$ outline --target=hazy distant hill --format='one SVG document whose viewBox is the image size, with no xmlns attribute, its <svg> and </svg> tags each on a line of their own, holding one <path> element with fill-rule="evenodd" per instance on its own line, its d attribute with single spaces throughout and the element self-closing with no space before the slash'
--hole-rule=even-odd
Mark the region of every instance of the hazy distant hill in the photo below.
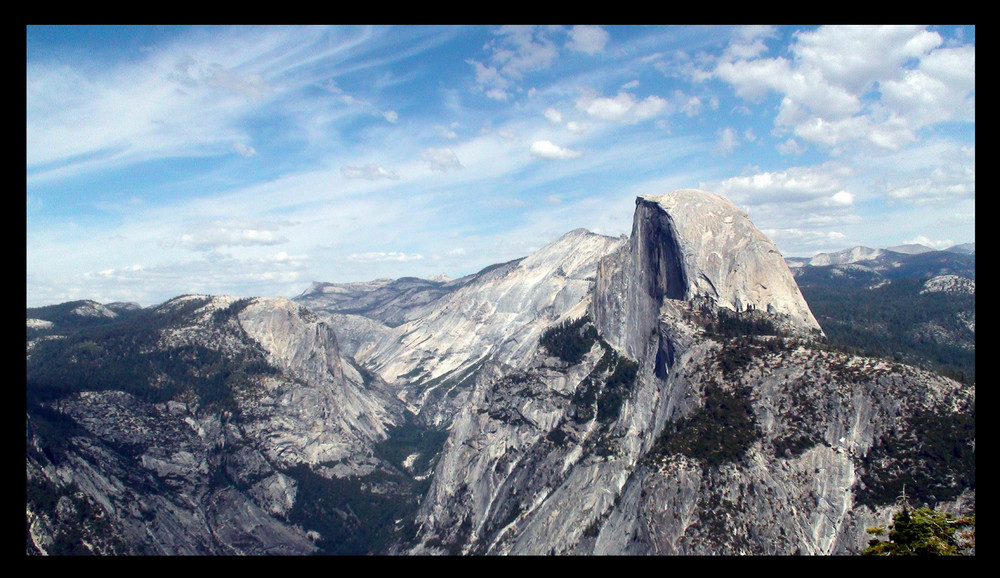
<svg viewBox="0 0 1000 578">
<path fill-rule="evenodd" d="M 858 248 L 814 257 L 811 261 L 792 269 L 803 294 L 831 342 L 839 346 L 868 354 L 903 360 L 944 372 L 966 380 L 975 380 L 975 245 L 971 243 L 939 251 L 920 246 L 895 247 L 906 251 L 882 249 L 862 251 Z"/>
</svg>

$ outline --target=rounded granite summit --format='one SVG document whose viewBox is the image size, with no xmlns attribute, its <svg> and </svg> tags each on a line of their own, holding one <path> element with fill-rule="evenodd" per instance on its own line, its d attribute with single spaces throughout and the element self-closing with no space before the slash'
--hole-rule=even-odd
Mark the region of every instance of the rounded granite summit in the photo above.
<svg viewBox="0 0 1000 578">
<path fill-rule="evenodd" d="M 808 331 L 821 331 L 802 295 L 784 259 L 774 243 L 752 223 L 745 213 L 729 200 L 713 192 L 695 189 L 681 189 L 660 196 L 648 195 L 638 197 L 635 222 L 658 222 L 667 229 L 666 236 L 676 252 L 674 257 L 683 279 L 683 287 L 673 291 L 683 293 L 683 299 L 707 296 L 721 306 L 740 311 L 754 309 L 788 317 L 799 328 Z M 656 216 L 641 217 L 640 212 L 653 212 Z"/>
</svg>

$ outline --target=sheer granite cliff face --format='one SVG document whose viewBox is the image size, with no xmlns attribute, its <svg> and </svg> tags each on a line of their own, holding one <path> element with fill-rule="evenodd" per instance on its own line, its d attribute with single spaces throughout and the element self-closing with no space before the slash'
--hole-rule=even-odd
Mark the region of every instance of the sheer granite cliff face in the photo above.
<svg viewBox="0 0 1000 578">
<path fill-rule="evenodd" d="M 656 325 L 657 312 L 663 299 L 706 300 L 717 306 L 735 311 L 758 310 L 772 315 L 788 329 L 805 334 L 822 332 L 800 292 L 792 274 L 773 242 L 760 232 L 736 206 L 716 193 L 685 188 L 660 196 L 637 197 L 632 233 L 626 246 L 603 260 L 599 265 L 592 309 L 594 319 L 600 332 L 616 347 L 633 357 L 641 355 L 641 348 Z"/>
</svg>

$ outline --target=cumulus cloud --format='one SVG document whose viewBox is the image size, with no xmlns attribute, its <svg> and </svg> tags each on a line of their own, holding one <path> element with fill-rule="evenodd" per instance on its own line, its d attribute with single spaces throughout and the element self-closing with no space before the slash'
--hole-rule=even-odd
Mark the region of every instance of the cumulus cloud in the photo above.
<svg viewBox="0 0 1000 578">
<path fill-rule="evenodd" d="M 765 57 L 766 46 L 757 34 L 751 33 L 735 39 L 711 71 L 714 76 L 730 84 L 738 96 L 753 102 L 775 92 L 781 99 L 775 126 L 806 141 L 833 147 L 852 141 L 865 141 L 883 149 L 897 150 L 916 140 L 918 129 L 936 123 L 957 120 L 974 120 L 975 46 L 945 47 L 939 33 L 916 26 L 823 26 L 814 30 L 797 32 L 789 49 L 790 57 Z"/>
<path fill-rule="evenodd" d="M 905 242 L 905 244 L 917 244 L 922 245 L 936 249 L 942 250 L 955 245 L 956 244 L 952 239 L 934 240 L 924 235 L 918 235 L 918 236 Z"/>
<path fill-rule="evenodd" d="M 814 253 L 825 250 L 841 250 L 847 239 L 846 235 L 838 231 L 826 231 L 808 230 L 792 227 L 790 228 L 783 228 L 761 229 L 764 233 L 780 246 L 813 247 L 818 248 L 807 252 Z"/>
<path fill-rule="evenodd" d="M 545 118 L 551 122 L 555 124 L 562 122 L 562 117 L 561 113 L 557 110 L 553 108 L 548 108 L 544 113 Z"/>
<path fill-rule="evenodd" d="M 636 123 L 656 116 L 667 110 L 669 106 L 668 101 L 655 95 L 651 95 L 642 100 L 638 100 L 629 92 L 620 92 L 614 97 L 599 97 L 588 94 L 580 97 L 577 101 L 577 107 L 591 116 L 602 120 L 623 123 Z"/>
<path fill-rule="evenodd" d="M 572 28 L 569 33 L 569 40 L 565 46 L 572 50 L 593 55 L 603 50 L 610 37 L 609 33 L 599 26 L 589 25 L 577 25 Z"/>
<path fill-rule="evenodd" d="M 455 153 L 451 150 L 447 148 L 429 148 L 422 153 L 421 158 L 432 170 L 444 172 L 464 168 Z"/>
<path fill-rule="evenodd" d="M 549 35 L 549 30 L 545 27 L 517 25 L 500 26 L 494 33 L 497 39 L 491 59 L 498 64 L 502 72 L 509 77 L 519 78 L 527 72 L 541 70 L 549 67 L 559 54 Z"/>
<path fill-rule="evenodd" d="M 145 306 L 159 303 L 183 293 L 224 295 L 290 295 L 300 291 L 303 277 L 307 278 L 307 255 L 290 255 L 284 252 L 256 257 L 239 258 L 213 251 L 193 260 L 164 262 L 156 264 L 119 266 L 92 272 L 84 272 L 71 278 L 76 284 L 75 292 L 50 296 L 55 302 L 79 298 L 80 291 L 89 298 L 102 302 L 119 301 L 136 301 Z"/>
<path fill-rule="evenodd" d="M 854 204 L 854 194 L 848 191 L 841 190 L 837 192 L 829 198 L 829 203 L 833 205 L 845 206 Z"/>
<path fill-rule="evenodd" d="M 793 138 L 790 138 L 777 146 L 777 149 L 780 154 L 787 155 L 799 155 L 804 153 L 806 149 Z"/>
<path fill-rule="evenodd" d="M 975 166 L 958 166 L 951 164 L 947 164 L 933 170 L 927 177 L 916 177 L 904 183 L 893 183 L 888 189 L 888 196 L 892 199 L 903 202 L 920 204 L 929 203 L 945 203 L 957 200 L 975 198 Z"/>
<path fill-rule="evenodd" d="M 545 69 L 549 67 L 558 55 L 558 51 L 550 37 L 551 29 L 535 26 L 502 26 L 493 32 L 494 39 L 486 46 L 489 53 L 486 63 L 471 58 L 465 61 L 474 67 L 476 82 L 488 97 L 498 100 L 506 100 L 526 73 Z"/>
<path fill-rule="evenodd" d="M 536 141 L 530 147 L 530 153 L 535 156 L 547 160 L 562 160 L 576 158 L 582 156 L 582 152 L 572 150 L 556 145 L 549 141 Z"/>
<path fill-rule="evenodd" d="M 488 54 L 485 60 L 471 59 L 465 61 L 474 68 L 476 85 L 490 98 L 505 101 L 515 92 L 521 89 L 519 85 L 527 74 L 549 68 L 560 55 L 555 41 L 557 36 L 565 33 L 567 37 L 565 45 L 567 49 L 593 55 L 603 50 L 610 38 L 606 30 L 597 26 L 575 26 L 567 31 L 559 27 L 518 25 L 500 27 L 493 32 L 493 39 L 484 47 Z"/>
<path fill-rule="evenodd" d="M 780 171 L 761 172 L 752 175 L 729 178 L 721 182 L 715 191 L 739 203 L 750 206 L 774 203 L 785 203 L 822 202 L 836 197 L 842 206 L 848 198 L 853 199 L 852 193 L 846 190 L 846 181 L 854 172 L 846 166 L 834 163 L 828 163 L 817 167 L 794 167 Z"/>
<path fill-rule="evenodd" d="M 341 168 L 341 173 L 345 178 L 352 179 L 378 180 L 382 179 L 397 180 L 401 177 L 394 171 L 391 171 L 372 163 L 361 166 L 346 166 Z"/>
<path fill-rule="evenodd" d="M 474 67 L 475 77 L 476 82 L 489 98 L 496 100 L 507 100 L 508 96 L 508 92 L 513 85 L 512 81 L 502 75 L 496 67 L 485 66 L 482 62 L 471 60 L 465 61 Z"/>
</svg>

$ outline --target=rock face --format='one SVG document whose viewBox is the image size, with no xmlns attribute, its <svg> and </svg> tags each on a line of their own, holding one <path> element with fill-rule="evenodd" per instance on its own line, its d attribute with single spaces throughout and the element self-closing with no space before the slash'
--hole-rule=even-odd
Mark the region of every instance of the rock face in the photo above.
<svg viewBox="0 0 1000 578">
<path fill-rule="evenodd" d="M 185 296 L 139 314 L 126 325 L 93 326 L 36 344 L 28 350 L 28 526 L 34 553 L 67 553 L 77 535 L 91 553 L 178 554 L 307 554 L 317 551 L 319 537 L 294 524 L 304 506 L 296 501 L 303 483 L 369 474 L 384 467 L 371 450 L 403 421 L 401 404 L 376 381 L 366 377 L 339 354 L 335 336 L 326 322 L 287 299 L 240 300 L 227 297 Z M 89 518 L 94 520 L 75 527 L 70 521 Z"/>
<path fill-rule="evenodd" d="M 631 237 L 617 240 L 577 229 L 529 256 L 456 281 L 396 280 L 344 286 L 318 284 L 297 300 L 186 296 L 146 310 L 80 317 L 77 304 L 27 311 L 27 520 L 29 553 L 234 554 L 853 554 L 867 543 L 866 527 L 886 523 L 904 484 L 911 503 L 975 508 L 975 388 L 907 366 L 830 350 L 775 246 L 729 202 L 709 192 L 686 190 L 638 200 Z M 301 304 L 306 300 L 324 312 L 321 317 Z"/>
<path fill-rule="evenodd" d="M 774 246 L 725 200 L 701 191 L 682 191 L 664 197 L 639 198 L 632 235 L 623 247 L 601 260 L 592 294 L 592 323 L 586 319 L 556 332 L 554 349 L 543 347 L 516 368 L 494 365 L 479 373 L 467 406 L 456 416 L 430 489 L 416 517 L 420 529 L 412 553 L 533 554 L 834 554 L 858 552 L 868 540 L 863 528 L 885 522 L 903 484 L 929 501 L 966 500 L 974 478 L 974 389 L 915 369 L 823 350 L 816 324 Z M 920 453 L 961 456 L 942 470 L 914 474 L 909 464 Z M 900 451 L 899 440 L 927 428 L 951 433 Z M 555 352 L 584 350 L 579 358 Z"/>
<path fill-rule="evenodd" d="M 621 244 L 622 240 L 591 233 L 581 229 L 570 232 L 526 258 L 490 268 L 467 280 L 457 289 L 435 301 L 433 308 L 416 316 L 412 313 L 409 321 L 383 332 L 371 346 L 357 353 L 357 361 L 400 389 L 401 396 L 415 413 L 422 413 L 430 424 L 446 425 L 455 409 L 465 403 L 468 387 L 459 387 L 461 383 L 471 384 L 476 370 L 489 361 L 517 366 L 530 357 L 543 330 L 566 316 L 578 317 L 584 313 L 589 299 L 589 291 L 598 261 Z M 429 402 L 433 408 L 422 411 Z"/>
<path fill-rule="evenodd" d="M 921 293 L 929 293 L 942 292 L 973 295 L 975 294 L 975 281 L 967 278 L 955 275 L 938 275 L 926 281 Z"/>
<path fill-rule="evenodd" d="M 832 253 L 824 253 L 818 254 L 807 261 L 807 265 L 814 266 L 842 265 L 874 259 L 884 254 L 884 249 L 877 249 L 861 246 L 857 246 L 852 248 Z"/>
<path fill-rule="evenodd" d="M 593 309 L 597 329 L 616 347 L 633 357 L 639 357 L 645 342 L 657 324 L 657 312 L 663 299 L 706 300 L 717 306 L 741 312 L 751 309 L 765 312 L 778 318 L 789 329 L 804 333 L 821 333 L 821 329 L 806 304 L 787 265 L 775 246 L 735 205 L 717 194 L 687 188 L 660 196 L 644 196 L 637 199 L 632 232 L 626 247 L 602 261 L 598 270 Z"/>
</svg>

